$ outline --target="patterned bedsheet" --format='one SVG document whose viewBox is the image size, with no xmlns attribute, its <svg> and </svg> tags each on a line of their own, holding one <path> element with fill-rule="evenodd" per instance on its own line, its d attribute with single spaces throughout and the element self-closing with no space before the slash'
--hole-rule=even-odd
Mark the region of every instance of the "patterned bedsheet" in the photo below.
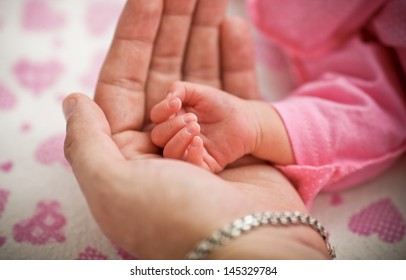
<svg viewBox="0 0 406 280">
<path fill-rule="evenodd" d="M 65 122 L 61 110 L 61 101 L 69 92 L 82 92 L 92 96 L 99 69 L 108 48 L 115 24 L 124 2 L 115 0 L 61 0 L 57 1 L 43 0 L 20 0 L 16 1 L 0 1 L 0 203 L 0 259 L 135 259 L 103 236 L 92 218 L 72 173 L 64 157 L 62 148 L 64 139 Z M 330 231 L 332 244 L 336 247 L 338 259 L 406 259 L 406 157 L 404 157 L 386 173 L 370 182 L 356 188 L 333 194 L 321 194 L 316 200 L 312 212 Z M 262 88 L 279 83 L 281 89 L 286 79 L 278 67 L 271 69 L 260 63 L 259 68 Z M 242 13 L 241 1 L 230 1 L 230 13 Z M 278 61 L 273 60 L 271 64 L 278 65 Z M 265 61 L 274 59 L 270 56 Z"/>
</svg>

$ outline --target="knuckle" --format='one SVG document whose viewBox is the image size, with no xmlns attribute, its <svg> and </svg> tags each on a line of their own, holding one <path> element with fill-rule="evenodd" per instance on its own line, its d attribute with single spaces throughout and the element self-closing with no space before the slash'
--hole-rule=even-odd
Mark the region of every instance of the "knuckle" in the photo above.
<svg viewBox="0 0 406 280">
<path fill-rule="evenodd" d="M 172 87 L 170 87 L 172 91 L 181 89 L 185 88 L 185 86 L 186 82 L 180 81 L 174 81 L 171 86 Z"/>
<path fill-rule="evenodd" d="M 78 141 L 79 143 L 77 131 L 77 126 L 80 125 L 80 117 L 81 119 L 80 113 L 76 113 L 69 116 L 66 127 L 66 134 L 64 144 L 64 153 L 65 157 L 72 167 L 74 165 L 75 155 L 76 152 L 78 148 Z"/>
<path fill-rule="evenodd" d="M 67 132 L 64 143 L 64 154 L 66 159 L 69 163 L 72 167 L 73 166 L 74 156 L 73 157 L 74 150 L 74 146 L 76 141 L 74 140 L 74 136 L 73 134 L 68 132 L 68 129 Z"/>
</svg>

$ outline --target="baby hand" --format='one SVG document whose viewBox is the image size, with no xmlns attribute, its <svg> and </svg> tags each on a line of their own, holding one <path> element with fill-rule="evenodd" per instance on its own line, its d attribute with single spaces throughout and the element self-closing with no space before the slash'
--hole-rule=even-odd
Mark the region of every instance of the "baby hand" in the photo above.
<svg viewBox="0 0 406 280">
<path fill-rule="evenodd" d="M 152 142 L 163 149 L 163 153 L 165 157 L 184 160 L 216 173 L 224 169 L 229 164 L 254 150 L 256 143 L 257 133 L 255 115 L 251 109 L 249 101 L 243 100 L 227 93 L 210 87 L 188 83 L 175 83 L 167 97 L 153 108 L 151 112 L 151 119 L 156 125 L 151 132 Z"/>
</svg>

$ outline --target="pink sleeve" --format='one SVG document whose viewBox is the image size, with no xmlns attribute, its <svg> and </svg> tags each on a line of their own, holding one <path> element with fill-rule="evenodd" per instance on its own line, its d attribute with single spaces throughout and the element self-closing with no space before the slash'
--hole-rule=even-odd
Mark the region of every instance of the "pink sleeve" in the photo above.
<svg viewBox="0 0 406 280">
<path fill-rule="evenodd" d="M 266 35 L 280 44 L 291 53 L 303 56 L 318 55 L 324 53 L 338 45 L 371 19 L 370 18 L 387 0 L 354 0 L 343 2 L 339 0 L 313 0 L 299 1 L 273 0 L 248 0 L 248 6 L 250 18 L 258 29 Z M 404 1 L 402 0 L 392 0 L 395 1 Z"/>
<path fill-rule="evenodd" d="M 355 33 L 342 41 L 340 46 L 336 41 L 334 49 L 323 48 L 323 46 L 331 44 L 335 37 L 325 35 L 323 42 L 315 43 L 324 52 L 305 56 L 305 48 L 296 43 L 296 50 L 293 55 L 296 68 L 302 83 L 289 97 L 273 104 L 284 122 L 289 134 L 297 165 L 278 166 L 296 186 L 305 203 L 309 208 L 316 194 L 322 190 L 336 190 L 358 184 L 375 176 L 390 166 L 406 150 L 406 111 L 404 90 L 400 81 L 405 79 L 399 66 L 393 61 L 393 53 L 379 43 L 367 42 Z"/>
</svg>

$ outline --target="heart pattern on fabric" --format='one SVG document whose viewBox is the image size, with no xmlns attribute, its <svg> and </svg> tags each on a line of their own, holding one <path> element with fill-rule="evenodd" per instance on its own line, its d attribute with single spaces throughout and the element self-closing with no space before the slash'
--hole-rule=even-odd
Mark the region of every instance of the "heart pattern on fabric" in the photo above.
<svg viewBox="0 0 406 280">
<path fill-rule="evenodd" d="M 33 245 L 41 245 L 49 243 L 53 240 L 59 243 L 64 242 L 66 238 L 63 233 L 63 229 L 66 223 L 66 219 L 61 211 L 59 202 L 55 201 L 49 202 L 39 202 L 32 217 L 26 220 L 21 221 L 13 226 L 13 237 L 16 242 L 21 243 L 29 243 Z"/>
<path fill-rule="evenodd" d="M 338 194 L 333 194 L 330 199 L 330 204 L 333 206 L 338 206 L 342 204 L 343 204 L 344 201 L 343 200 L 342 196 Z"/>
<path fill-rule="evenodd" d="M 137 258 L 126 251 L 120 247 L 119 246 L 115 246 L 117 254 L 124 260 L 138 260 L 138 258 Z"/>
<path fill-rule="evenodd" d="M 75 259 L 80 260 L 106 260 L 107 258 L 107 256 L 106 256 L 95 249 L 89 246 L 87 246 L 84 251 L 80 253 L 78 257 Z"/>
<path fill-rule="evenodd" d="M 65 134 L 57 134 L 47 139 L 40 143 L 35 152 L 35 157 L 38 162 L 44 165 L 52 165 L 56 163 L 62 164 L 65 167 L 69 167 L 69 165 L 65 158 L 63 149 L 65 138 Z"/>
<path fill-rule="evenodd" d="M 32 129 L 32 125 L 28 122 L 23 122 L 20 127 L 20 131 L 23 133 L 27 133 L 28 132 Z"/>
<path fill-rule="evenodd" d="M 20 84 L 24 87 L 31 90 L 34 95 L 39 95 L 44 90 L 52 86 L 56 83 L 63 72 L 63 67 L 60 62 L 55 60 L 51 60 L 43 62 L 33 62 L 23 59 L 16 63 L 14 68 L 14 72 Z"/>
<path fill-rule="evenodd" d="M 8 199 L 9 193 L 7 190 L 0 189 L 0 219 L 2 215 L 2 214 L 5 209 L 5 205 L 6 205 Z"/>
<path fill-rule="evenodd" d="M 53 10 L 49 7 L 46 1 L 40 0 L 28 0 L 24 8 L 23 17 L 23 26 L 26 30 L 45 31 L 49 31 L 57 29 L 63 26 L 65 22 L 64 15 Z"/>
<path fill-rule="evenodd" d="M 5 205 L 6 205 L 8 199 L 9 193 L 7 190 L 0 189 L 0 219 L 2 215 L 2 214 L 5 209 Z M 0 247 L 2 247 L 6 242 L 6 237 L 4 237 L 0 236 Z"/>
<path fill-rule="evenodd" d="M 14 108 L 16 103 L 16 97 L 12 94 L 10 90 L 5 87 L 4 85 L 0 84 L 0 110 L 10 110 Z"/>
<path fill-rule="evenodd" d="M 0 170 L 5 173 L 9 173 L 12 170 L 13 166 L 13 162 L 11 161 L 6 161 L 8 162 L 0 163 Z"/>
<path fill-rule="evenodd" d="M 0 237 L 0 247 L 2 247 L 6 242 L 6 238 L 4 237 Z"/>
<path fill-rule="evenodd" d="M 389 243 L 395 243 L 400 241 L 404 238 L 406 230 L 406 225 L 405 220 L 402 214 L 390 198 L 385 198 L 371 204 L 356 214 L 352 216 L 349 222 L 349 228 L 352 232 L 362 236 L 369 236 L 376 233 L 382 241 Z"/>
</svg>

